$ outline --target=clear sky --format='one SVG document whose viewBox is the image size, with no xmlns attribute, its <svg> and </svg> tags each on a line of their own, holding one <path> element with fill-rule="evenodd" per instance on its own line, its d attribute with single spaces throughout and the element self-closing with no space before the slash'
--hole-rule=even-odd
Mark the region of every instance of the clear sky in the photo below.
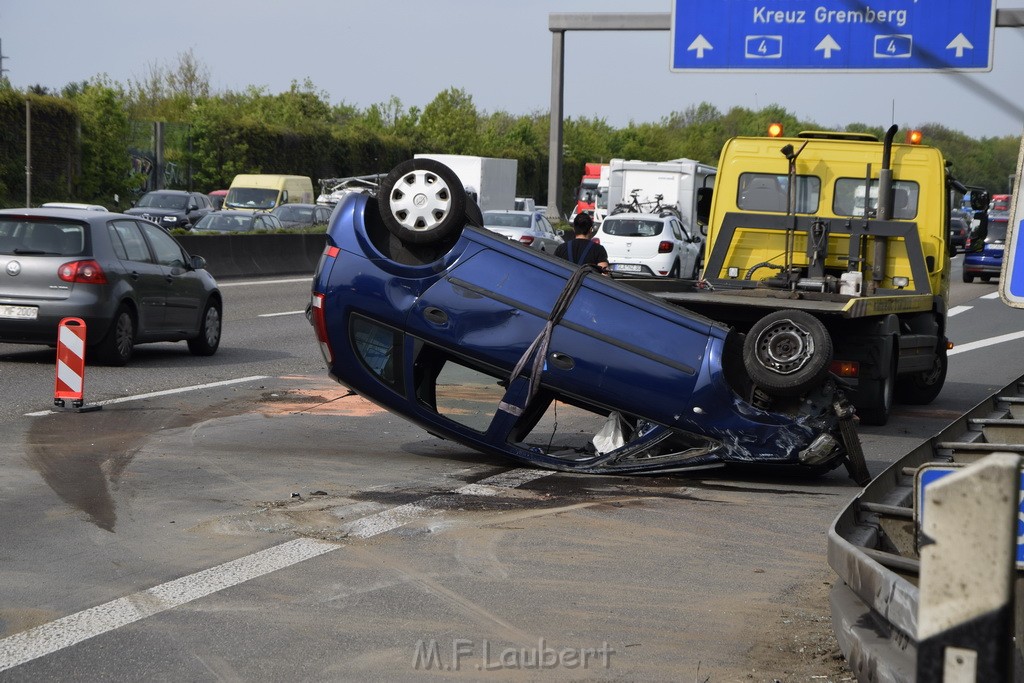
<svg viewBox="0 0 1024 683">
<path fill-rule="evenodd" d="M 54 89 L 104 73 L 123 83 L 146 76 L 150 64 L 173 68 L 180 53 L 190 50 L 207 67 L 214 90 L 262 86 L 274 94 L 308 78 L 336 104 L 342 102 L 362 107 L 397 96 L 405 106 L 424 106 L 446 87 L 465 88 L 481 111 L 521 114 L 549 110 L 552 41 L 547 22 L 551 12 L 671 12 L 673 0 L 179 0 L 168 2 L 115 0 L 0 0 L 0 44 L 9 80 L 17 88 L 40 84 Z M 634 122 L 654 122 L 671 113 L 707 100 L 724 112 L 734 105 L 756 109 L 775 103 L 826 128 L 856 122 L 878 126 L 938 123 L 976 137 L 1020 135 L 1024 124 L 1024 28 L 998 28 L 996 34 L 993 71 L 980 73 L 821 74 L 671 73 L 670 32 L 570 32 L 566 36 L 565 115 L 599 117 L 618 128 Z M 874 0 L 869 6 L 904 5 L 918 0 Z M 1024 0 L 996 0 L 999 8 L 1024 8 Z M 719 0 L 699 0 L 700 11 L 713 11 Z M 808 5 L 849 3 L 853 0 L 807 0 Z M 941 0 L 957 8 L 963 0 Z"/>
</svg>

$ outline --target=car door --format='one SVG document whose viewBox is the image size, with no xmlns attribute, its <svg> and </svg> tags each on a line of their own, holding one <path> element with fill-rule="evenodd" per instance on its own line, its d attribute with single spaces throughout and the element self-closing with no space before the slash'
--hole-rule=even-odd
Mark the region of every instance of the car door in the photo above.
<svg viewBox="0 0 1024 683">
<path fill-rule="evenodd" d="M 138 322 L 138 335 L 142 337 L 161 332 L 165 329 L 166 319 L 166 302 L 169 285 L 162 267 L 157 263 L 142 231 L 142 225 L 158 230 L 155 226 L 127 219 L 118 219 L 108 222 L 108 231 L 115 254 L 121 262 L 126 272 L 126 277 L 132 288 L 137 306 Z"/>
<path fill-rule="evenodd" d="M 672 217 L 671 222 L 673 237 L 678 245 L 680 264 L 680 277 L 688 278 L 693 274 L 699 251 L 697 244 L 692 239 L 680 222 L 676 219 Z"/>
<path fill-rule="evenodd" d="M 200 309 L 205 303 L 205 288 L 197 273 L 189 267 L 186 255 L 178 243 L 163 230 L 155 226 L 142 223 L 141 226 L 166 283 L 165 329 L 174 332 L 192 333 L 198 330 Z"/>
<path fill-rule="evenodd" d="M 538 216 L 537 226 L 544 244 L 544 252 L 553 254 L 562 241 L 555 233 L 549 221 L 544 216 Z"/>
<path fill-rule="evenodd" d="M 595 275 L 587 278 L 571 300 L 560 323 L 553 330 L 540 379 L 546 386 L 600 406 L 609 406 L 667 421 L 688 404 L 708 348 L 710 321 L 637 296 L 633 290 Z M 497 377 L 514 365 L 540 333 L 565 284 L 567 268 L 537 262 L 542 258 L 524 249 L 522 254 L 511 253 L 509 247 L 484 250 L 463 261 L 419 296 L 410 311 L 404 328 L 421 344 L 427 344 L 434 353 L 476 361 L 494 370 Z M 637 330 L 644 330 L 644 344 L 636 341 Z M 406 369 L 410 378 L 416 378 L 415 366 Z M 415 350 L 406 357 L 416 359 Z"/>
</svg>

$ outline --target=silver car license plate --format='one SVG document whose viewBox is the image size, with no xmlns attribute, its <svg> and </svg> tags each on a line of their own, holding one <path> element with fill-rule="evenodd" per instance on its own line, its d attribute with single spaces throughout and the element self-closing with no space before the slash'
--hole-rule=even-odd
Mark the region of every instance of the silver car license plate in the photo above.
<svg viewBox="0 0 1024 683">
<path fill-rule="evenodd" d="M 37 319 L 38 313 L 38 308 L 30 306 L 0 305 L 0 318 L 13 319 L 28 319 L 32 320 Z"/>
<path fill-rule="evenodd" d="M 614 270 L 618 271 L 637 272 L 642 272 L 643 268 L 641 265 L 631 264 L 614 264 Z"/>
</svg>

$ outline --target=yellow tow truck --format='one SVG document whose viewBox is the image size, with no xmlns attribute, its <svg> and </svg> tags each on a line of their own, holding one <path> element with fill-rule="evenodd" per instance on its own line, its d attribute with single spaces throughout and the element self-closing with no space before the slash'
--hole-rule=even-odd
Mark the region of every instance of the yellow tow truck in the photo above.
<svg viewBox="0 0 1024 683">
<path fill-rule="evenodd" d="M 946 329 L 950 266 L 949 221 L 951 191 L 967 189 L 948 174 L 946 162 L 938 149 L 920 144 L 919 134 L 912 130 L 905 142 L 893 142 L 898 128 L 892 125 L 882 140 L 867 134 L 809 131 L 794 136 L 738 137 L 726 142 L 720 157 L 715 188 L 698 199 L 708 224 L 703 275 L 698 281 L 645 280 L 633 283 L 650 293 L 747 332 L 742 349 L 745 370 L 765 399 L 800 395 L 832 375 L 841 378 L 863 424 L 886 424 L 894 399 L 913 404 L 929 404 L 939 393 L 946 377 L 948 344 Z"/>
</svg>

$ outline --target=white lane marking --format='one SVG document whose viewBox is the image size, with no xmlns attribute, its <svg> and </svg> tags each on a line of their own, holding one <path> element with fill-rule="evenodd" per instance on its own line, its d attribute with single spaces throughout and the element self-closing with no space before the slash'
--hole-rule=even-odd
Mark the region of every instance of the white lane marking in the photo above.
<svg viewBox="0 0 1024 683">
<path fill-rule="evenodd" d="M 998 291 L 997 291 L 982 296 L 978 298 L 985 299 L 994 299 L 999 298 L 1000 295 Z"/>
<path fill-rule="evenodd" d="M 291 315 L 304 314 L 306 310 L 298 310 L 296 311 L 291 311 L 275 313 L 259 314 L 258 317 L 268 318 L 272 317 L 287 316 Z"/>
<path fill-rule="evenodd" d="M 950 356 L 994 345 L 1024 338 L 1024 331 L 1010 333 L 991 338 L 963 344 L 957 344 L 953 349 L 948 352 Z"/>
<path fill-rule="evenodd" d="M 153 392 L 98 401 L 89 405 L 108 405 L 169 395 L 225 386 L 265 379 L 269 376 L 251 376 L 247 377 L 221 381 Z M 49 415 L 56 411 L 46 410 L 28 413 L 23 416 L 33 417 Z"/>
<path fill-rule="evenodd" d="M 8 637 L 0 641 L 0 672 L 74 645 L 88 639 L 243 582 L 278 570 L 337 549 L 337 544 L 302 537 L 215 567 L 88 609 Z"/>
<path fill-rule="evenodd" d="M 311 283 L 313 279 L 312 274 L 311 276 L 300 278 L 279 279 L 271 280 L 252 280 L 236 282 L 218 282 L 218 287 L 222 288 L 227 287 L 232 287 L 258 285 L 265 285 L 280 284 L 297 283 L 302 282 Z"/>
<path fill-rule="evenodd" d="M 342 548 L 340 544 L 301 537 L 225 563 L 35 627 L 0 640 L 0 672 L 48 655 L 91 638 L 250 580 Z M 390 531 L 432 511 L 430 502 L 442 500 L 442 496 L 433 495 L 418 503 L 405 504 L 368 516 L 347 526 L 350 536 L 364 539 Z M 550 470 L 518 469 L 501 473 L 455 490 L 453 494 L 478 495 L 485 488 L 515 488 L 529 482 L 556 473 Z"/>
<path fill-rule="evenodd" d="M 948 310 L 947 317 L 953 317 L 957 314 L 972 310 L 973 306 L 956 306 Z"/>
</svg>

